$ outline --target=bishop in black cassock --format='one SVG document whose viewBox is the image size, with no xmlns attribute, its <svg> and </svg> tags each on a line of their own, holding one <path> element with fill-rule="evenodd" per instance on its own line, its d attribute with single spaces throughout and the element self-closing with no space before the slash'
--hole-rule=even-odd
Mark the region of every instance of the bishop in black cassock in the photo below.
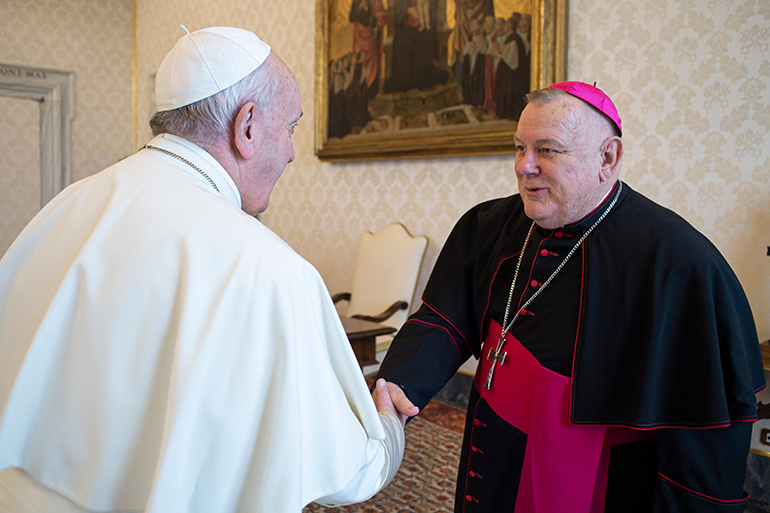
<svg viewBox="0 0 770 513">
<path fill-rule="evenodd" d="M 555 224 L 538 219 L 537 196 L 544 193 L 521 178 L 527 152 L 538 152 L 537 173 L 549 173 L 554 159 L 574 159 L 573 148 L 548 132 L 527 132 L 528 127 L 544 125 L 529 105 L 517 133 L 517 174 L 523 194 L 485 202 L 468 211 L 453 229 L 438 259 L 423 296 L 423 305 L 399 331 L 377 376 L 401 386 L 409 399 L 421 409 L 471 355 L 481 359 L 469 402 L 455 501 L 455 512 L 703 512 L 742 512 L 747 498 L 742 489 L 752 423 L 756 418 L 756 393 L 765 386 L 755 324 L 742 287 L 720 252 L 701 234 L 675 213 L 656 204 L 618 180 L 607 180 L 607 193 L 580 217 Z M 617 135 L 603 140 L 601 150 L 620 135 L 620 120 L 609 98 L 596 88 L 579 82 L 553 85 L 599 109 Z M 575 98 L 556 95 L 557 106 L 568 105 Z M 501 330 L 516 317 L 501 346 Z"/>
</svg>

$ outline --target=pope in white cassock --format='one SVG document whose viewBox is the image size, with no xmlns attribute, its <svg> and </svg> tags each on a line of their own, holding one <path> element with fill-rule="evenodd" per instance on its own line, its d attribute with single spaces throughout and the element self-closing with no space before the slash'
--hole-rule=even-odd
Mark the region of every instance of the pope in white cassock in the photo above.
<svg viewBox="0 0 770 513">
<path fill-rule="evenodd" d="M 129 511 L 134 512 L 299 512 L 308 502 L 336 505 L 366 500 L 388 483 L 399 467 L 403 452 L 403 422 L 380 383 L 373 402 L 325 286 L 317 271 L 253 216 L 266 209 L 273 186 L 294 155 L 291 135 L 302 113 L 298 85 L 288 67 L 256 35 L 240 29 L 217 27 L 186 34 L 164 59 L 156 75 L 157 112 L 151 122 L 155 138 L 134 155 L 65 189 L 30 222 L 0 262 L 0 511 L 37 512 Z"/>
</svg>

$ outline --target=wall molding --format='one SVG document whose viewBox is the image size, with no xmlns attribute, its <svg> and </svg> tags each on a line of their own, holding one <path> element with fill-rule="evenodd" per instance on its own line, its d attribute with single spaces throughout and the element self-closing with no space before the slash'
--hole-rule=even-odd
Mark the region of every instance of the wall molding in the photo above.
<svg viewBox="0 0 770 513">
<path fill-rule="evenodd" d="M 40 103 L 40 139 L 41 207 L 67 186 L 71 181 L 71 126 L 75 110 L 75 74 L 71 72 L 4 64 L 0 63 L 0 96 L 34 100 Z"/>
</svg>

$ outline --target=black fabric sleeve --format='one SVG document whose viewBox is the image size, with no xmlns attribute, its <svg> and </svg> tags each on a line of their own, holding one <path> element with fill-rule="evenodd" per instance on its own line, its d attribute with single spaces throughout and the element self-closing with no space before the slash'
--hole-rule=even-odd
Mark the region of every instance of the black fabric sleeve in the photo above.
<svg viewBox="0 0 770 513">
<path fill-rule="evenodd" d="M 742 512 L 749 496 L 743 491 L 752 422 L 734 422 L 728 427 L 705 429 L 662 429 L 657 435 L 658 467 L 658 484 L 656 492 L 654 513 L 717 513 Z"/>
<path fill-rule="evenodd" d="M 445 320 L 423 304 L 419 310 L 409 318 L 398 333 L 381 365 L 377 376 L 402 386 L 408 398 L 422 410 L 432 397 L 441 389 L 457 370 L 471 355 L 467 345 L 459 333 Z"/>
<path fill-rule="evenodd" d="M 489 292 L 490 278 L 490 267 L 494 268 L 499 260 L 496 244 L 500 241 L 503 228 L 511 215 L 513 198 L 484 202 L 467 211 L 453 228 L 438 257 L 423 295 L 423 304 L 400 329 L 382 363 L 377 378 L 382 377 L 403 387 L 409 399 L 422 409 L 456 372 L 475 350 L 477 354 L 480 348 L 481 321 Z M 501 239 L 507 241 L 509 236 Z"/>
</svg>

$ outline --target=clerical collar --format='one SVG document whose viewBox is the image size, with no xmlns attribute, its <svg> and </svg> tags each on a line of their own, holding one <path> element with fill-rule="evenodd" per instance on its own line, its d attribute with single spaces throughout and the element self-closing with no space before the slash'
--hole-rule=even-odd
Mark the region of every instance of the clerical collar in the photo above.
<svg viewBox="0 0 770 513">
<path fill-rule="evenodd" d="M 179 167 L 202 180 L 210 180 L 209 184 L 213 184 L 212 193 L 216 194 L 215 190 L 222 196 L 240 209 L 242 208 L 241 197 L 237 187 L 230 176 L 220 163 L 209 153 L 199 146 L 181 137 L 166 133 L 155 137 L 148 145 L 158 147 L 173 153 L 193 162 L 205 172 L 203 176 L 191 166 L 183 165 Z"/>
<path fill-rule="evenodd" d="M 559 228 L 557 229 L 570 233 L 579 232 L 584 230 L 591 226 L 603 213 L 610 201 L 612 201 L 614 194 L 620 186 L 620 181 L 619 179 L 600 201 L 594 209 L 585 216 L 579 220 Z M 621 201 L 625 194 L 623 192 L 617 201 Z"/>
</svg>

